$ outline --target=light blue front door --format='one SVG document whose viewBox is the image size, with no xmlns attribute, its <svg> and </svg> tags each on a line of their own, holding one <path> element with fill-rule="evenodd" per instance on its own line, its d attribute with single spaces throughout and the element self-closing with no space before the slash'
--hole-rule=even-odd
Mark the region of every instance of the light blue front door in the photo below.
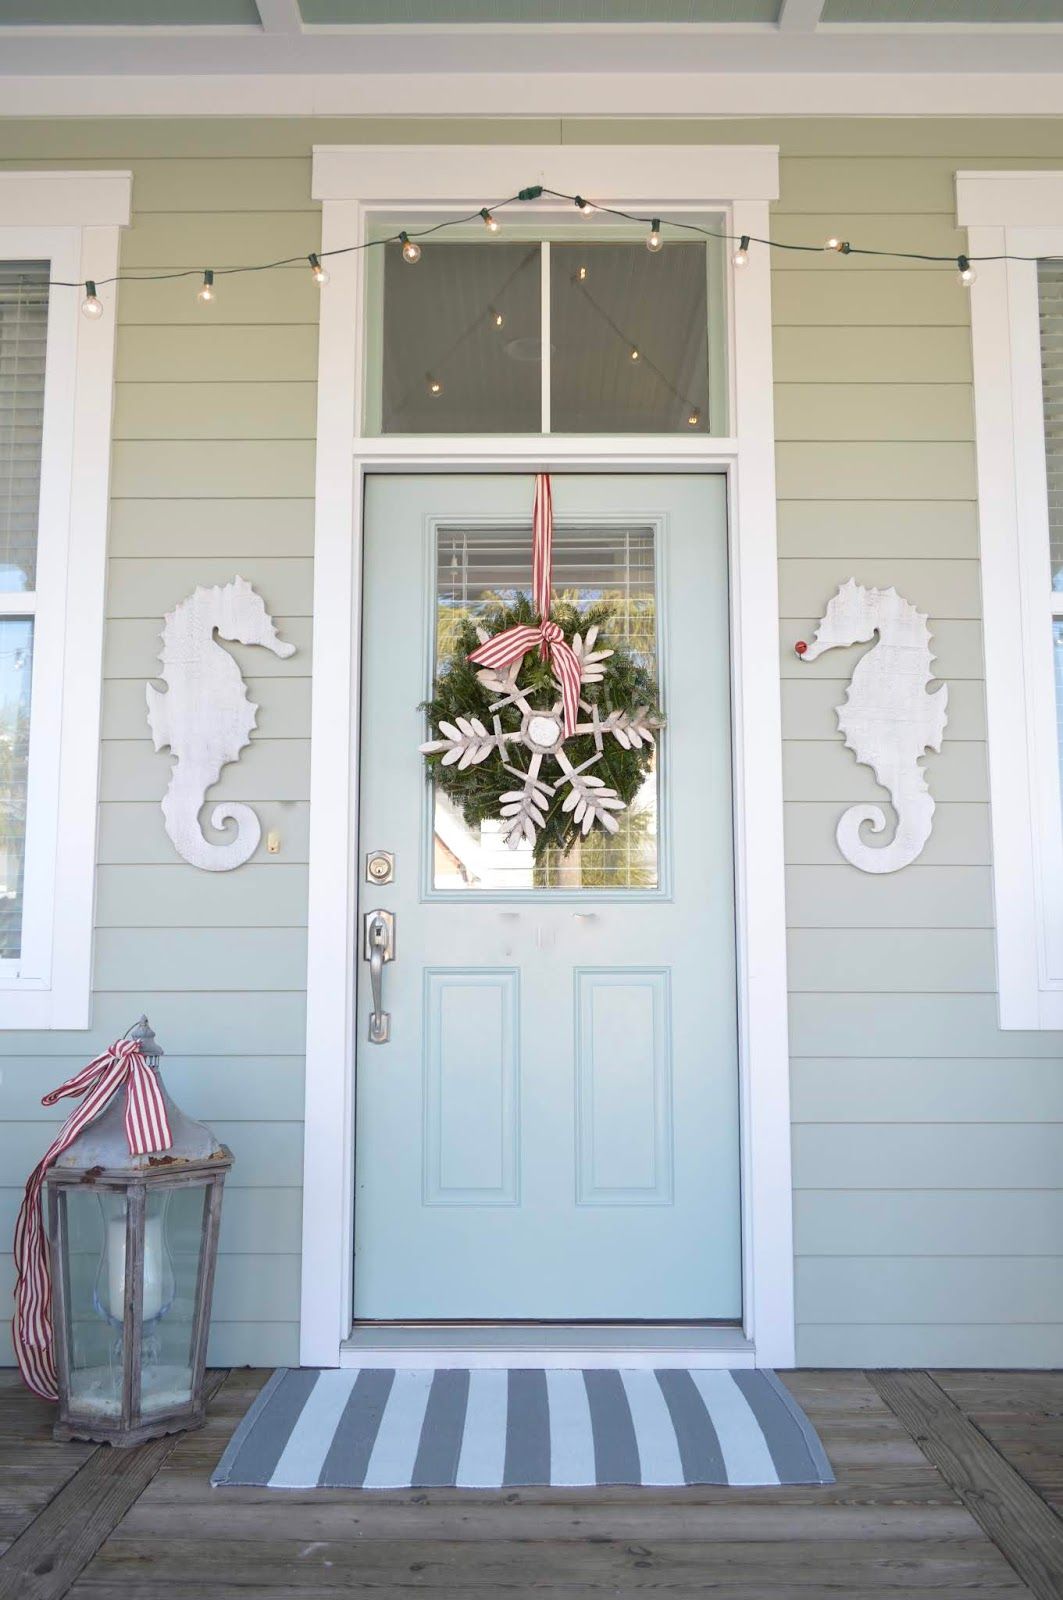
<svg viewBox="0 0 1063 1600">
<path fill-rule="evenodd" d="M 536 865 L 526 850 L 508 851 L 491 821 L 475 828 L 424 779 L 422 703 L 457 617 L 530 583 L 533 477 L 515 475 L 370 477 L 366 497 L 359 869 L 362 914 L 380 908 L 395 915 L 395 959 L 383 968 L 383 1007 L 391 1016 L 388 1042 L 369 1043 L 370 966 L 359 960 L 354 1308 L 356 1319 L 736 1319 L 741 1317 L 738 1120 L 725 484 L 719 476 L 554 475 L 554 593 L 615 603 L 615 634 L 657 666 L 667 727 L 659 738 L 658 767 L 612 840 L 597 836 L 569 856 Z M 364 880 L 371 852 L 394 854 L 394 880 L 379 887 Z"/>
</svg>

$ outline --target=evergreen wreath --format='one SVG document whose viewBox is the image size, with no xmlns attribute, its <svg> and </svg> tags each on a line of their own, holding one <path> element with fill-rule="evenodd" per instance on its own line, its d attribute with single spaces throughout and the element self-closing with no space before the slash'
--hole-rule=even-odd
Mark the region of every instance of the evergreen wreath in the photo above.
<svg viewBox="0 0 1063 1600">
<path fill-rule="evenodd" d="M 421 706 L 438 735 L 421 746 L 430 776 L 461 811 L 467 824 L 477 832 L 483 820 L 501 819 L 506 842 L 514 849 L 524 840 L 532 844 L 536 863 L 551 849 L 565 854 L 597 824 L 611 834 L 618 831 L 617 813 L 632 804 L 654 760 L 654 732 L 665 724 L 658 708 L 658 684 L 635 651 L 620 644 L 597 648 L 615 609 L 606 601 L 581 610 L 563 598 L 552 603 L 550 617 L 563 631 L 580 663 L 580 721 L 568 739 L 562 733 L 560 688 L 550 665 L 535 647 L 503 672 L 476 666 L 468 656 L 491 637 L 518 626 L 536 626 L 539 619 L 528 596 L 521 593 L 509 604 L 497 603 L 481 619 L 455 618 L 453 639 L 434 683 L 432 697 Z M 561 774 L 540 775 L 543 760 L 554 760 Z"/>
</svg>

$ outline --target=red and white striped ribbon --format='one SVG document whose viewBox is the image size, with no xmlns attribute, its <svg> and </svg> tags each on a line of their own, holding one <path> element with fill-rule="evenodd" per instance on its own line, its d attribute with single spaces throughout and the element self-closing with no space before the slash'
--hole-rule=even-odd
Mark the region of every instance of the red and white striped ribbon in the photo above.
<svg viewBox="0 0 1063 1600">
<path fill-rule="evenodd" d="M 44 1399 L 58 1398 L 51 1325 L 51 1278 L 42 1215 L 41 1196 L 48 1168 L 101 1111 L 124 1083 L 126 1087 L 125 1133 L 131 1155 L 160 1152 L 172 1147 L 172 1137 L 159 1080 L 134 1040 L 119 1040 L 69 1080 L 43 1097 L 42 1104 L 49 1107 L 61 1099 L 84 1094 L 86 1098 L 70 1115 L 28 1180 L 15 1227 L 16 1309 L 13 1324 L 14 1347 L 21 1374 L 28 1387 Z"/>
<path fill-rule="evenodd" d="M 549 474 L 537 474 L 533 508 L 533 598 L 537 613 L 542 620 L 548 620 L 551 606 L 553 521 L 551 480 Z"/>
<path fill-rule="evenodd" d="M 577 724 L 581 670 L 578 658 L 564 639 L 563 630 L 549 618 L 552 586 L 552 552 L 553 520 L 550 478 L 546 473 L 537 475 L 533 514 L 533 601 L 540 620 L 538 626 L 519 624 L 495 636 L 469 655 L 469 660 L 495 670 L 508 666 L 538 646 L 542 660 L 551 662 L 562 696 L 565 738 L 573 733 Z"/>
</svg>

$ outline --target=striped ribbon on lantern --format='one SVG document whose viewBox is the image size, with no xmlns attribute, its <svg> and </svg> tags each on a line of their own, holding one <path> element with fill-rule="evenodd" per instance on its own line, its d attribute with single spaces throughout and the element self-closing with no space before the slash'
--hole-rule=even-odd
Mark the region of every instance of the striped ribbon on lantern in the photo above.
<svg viewBox="0 0 1063 1600">
<path fill-rule="evenodd" d="M 521 659 L 528 651 L 538 647 L 542 659 L 552 665 L 562 699 L 565 738 L 571 736 L 577 725 L 581 676 L 580 661 L 565 639 L 562 628 L 550 619 L 553 525 L 552 498 L 549 474 L 537 474 L 533 514 L 533 602 L 540 620 L 537 626 L 518 624 L 493 637 L 468 656 L 470 661 L 494 670 L 502 669 Z"/>
<path fill-rule="evenodd" d="M 41 1103 L 50 1107 L 63 1098 L 85 1095 L 83 1102 L 71 1113 L 28 1180 L 16 1223 L 14 1242 L 16 1277 L 13 1341 L 19 1368 L 26 1385 L 43 1399 L 58 1399 L 57 1377 L 52 1346 L 50 1269 L 42 1216 L 41 1197 L 47 1170 L 90 1122 L 99 1115 L 122 1085 L 126 1085 L 125 1134 L 131 1155 L 137 1156 L 164 1151 L 172 1146 L 172 1137 L 160 1083 L 135 1040 L 119 1039 L 72 1078 L 44 1096 Z"/>
</svg>

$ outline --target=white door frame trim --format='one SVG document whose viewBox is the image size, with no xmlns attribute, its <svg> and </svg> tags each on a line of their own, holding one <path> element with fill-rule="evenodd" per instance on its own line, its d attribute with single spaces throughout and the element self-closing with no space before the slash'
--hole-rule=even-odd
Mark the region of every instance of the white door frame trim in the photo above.
<svg viewBox="0 0 1063 1600">
<path fill-rule="evenodd" d="M 759 1364 L 787 1367 L 794 1363 L 794 1289 L 783 852 L 783 824 L 769 252 L 760 249 L 733 278 L 730 295 L 731 439 L 624 438 L 378 439 L 361 436 L 365 252 L 331 257 L 331 282 L 322 295 L 319 344 L 306 1078 L 300 1359 L 306 1365 L 337 1366 L 351 1325 L 352 1296 L 355 919 L 358 889 L 356 786 L 358 743 L 362 488 L 367 471 L 513 469 L 726 471 L 729 481 L 739 1056 L 741 1106 L 744 1329 Z M 324 201 L 322 248 L 329 251 L 365 238 L 371 221 L 383 214 L 462 212 L 536 181 L 639 211 L 654 203 L 675 211 L 723 210 L 733 232 L 767 237 L 768 203 L 779 192 L 775 147 L 370 147 L 315 149 L 313 194 Z"/>
</svg>

